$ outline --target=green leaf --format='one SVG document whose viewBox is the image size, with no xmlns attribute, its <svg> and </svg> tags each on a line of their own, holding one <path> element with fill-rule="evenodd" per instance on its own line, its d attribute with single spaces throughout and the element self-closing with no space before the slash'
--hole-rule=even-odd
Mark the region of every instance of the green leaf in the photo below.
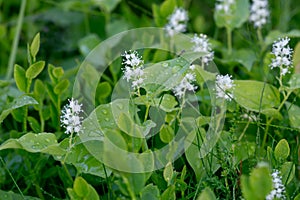
<svg viewBox="0 0 300 200">
<path fill-rule="evenodd" d="M 293 179 L 295 176 L 295 164 L 292 162 L 286 162 L 281 166 L 281 170 L 282 182 L 284 185 L 288 185 Z"/>
<path fill-rule="evenodd" d="M 83 142 L 82 141 L 77 143 L 73 147 L 71 152 L 69 152 L 67 157 L 61 156 L 55 156 L 54 158 L 57 160 L 61 161 L 65 160 L 65 163 L 74 165 L 77 170 L 77 173 L 81 174 L 82 173 L 90 174 L 104 178 L 105 178 L 110 175 L 112 171 L 108 168 L 104 168 L 104 165 L 99 161 L 87 150 L 86 146 L 93 145 L 88 142 L 89 141 Z M 60 143 L 60 147 L 67 151 L 69 147 L 69 139 L 67 138 Z M 90 136 L 89 140 L 90 139 L 95 141 L 100 138 Z M 97 149 L 97 150 L 101 149 L 101 148 L 100 144 Z M 75 141 L 77 138 L 76 136 Z"/>
<path fill-rule="evenodd" d="M 54 67 L 52 71 L 53 76 L 57 79 L 59 79 L 64 75 L 64 71 L 62 67 Z"/>
<path fill-rule="evenodd" d="M 36 81 L 35 79 L 34 90 L 34 96 L 41 101 L 42 100 L 43 100 L 46 93 L 46 89 L 43 82 L 41 80 L 37 79 Z"/>
<path fill-rule="evenodd" d="M 39 122 L 33 117 L 29 116 L 27 119 L 31 128 L 35 133 L 39 133 L 41 130 L 41 128 Z"/>
<path fill-rule="evenodd" d="M 175 187 L 176 186 L 172 185 L 170 186 L 165 190 L 161 196 L 161 200 L 175 200 L 176 198 L 175 191 Z"/>
<path fill-rule="evenodd" d="M 249 71 L 251 71 L 254 61 L 255 63 L 256 58 L 255 54 L 252 50 L 246 49 L 241 49 L 237 51 L 233 51 L 233 57 L 232 55 L 233 60 L 243 65 Z"/>
<path fill-rule="evenodd" d="M 250 177 L 248 177 L 244 175 L 242 175 L 241 180 L 241 184 L 243 196 L 246 200 L 263 200 L 271 191 L 273 187 L 272 182 L 272 178 L 270 174 L 269 166 L 267 164 L 263 163 L 259 163 L 258 166 L 251 171 Z"/>
<path fill-rule="evenodd" d="M 213 191 L 208 187 L 206 187 L 201 193 L 198 197 L 197 200 L 216 200 L 216 197 Z"/>
<path fill-rule="evenodd" d="M 163 97 L 161 102 L 160 103 L 160 107 L 163 111 L 167 112 L 171 112 L 175 110 L 177 110 L 177 108 L 174 108 L 177 106 L 178 102 L 177 102 L 175 97 L 174 96 L 169 94 L 165 94 Z"/>
<path fill-rule="evenodd" d="M 30 46 L 30 52 L 34 62 L 35 62 L 37 53 L 38 53 L 40 46 L 40 33 L 37 33 L 34 38 Z"/>
<path fill-rule="evenodd" d="M 168 184 L 169 185 L 170 185 L 173 177 L 173 167 L 171 162 L 169 162 L 166 166 L 163 172 L 163 175 L 165 180 Z"/>
<path fill-rule="evenodd" d="M 237 0 L 236 3 L 231 6 L 230 13 L 226 13 L 222 10 L 216 10 L 214 14 L 214 19 L 216 23 L 216 24 L 219 28 L 226 27 L 227 27 L 232 30 L 235 28 L 237 28 L 241 27 L 243 23 L 247 21 L 250 13 L 249 12 L 249 0 Z"/>
<path fill-rule="evenodd" d="M 300 88 L 300 74 L 292 74 L 292 75 L 289 81 L 289 86 L 290 84 L 289 88 L 293 90 L 298 89 Z"/>
<path fill-rule="evenodd" d="M 70 84 L 69 80 L 68 79 L 64 79 L 59 82 L 58 83 L 54 88 L 54 93 L 58 95 L 63 93 L 63 92 L 67 90 Z"/>
<path fill-rule="evenodd" d="M 293 58 L 293 64 L 296 68 L 300 68 L 299 67 L 298 65 L 300 64 L 300 42 L 298 42 L 294 49 Z M 299 71 L 298 72 L 299 74 Z"/>
<path fill-rule="evenodd" d="M 295 38 L 300 37 L 300 30 L 299 30 L 293 29 L 295 30 L 292 30 L 286 33 L 283 33 L 277 30 L 270 31 L 266 37 L 265 40 L 265 44 L 268 45 L 272 44 L 274 42 L 280 38 L 285 37 Z"/>
<path fill-rule="evenodd" d="M 64 149 L 60 148 L 58 142 L 57 144 L 56 136 L 52 133 L 42 133 L 36 134 L 32 133 L 28 133 L 18 139 L 9 139 L 2 143 L 0 147 L 0 150 L 13 148 L 16 149 L 22 149 L 32 153 L 37 153 L 37 152 L 50 154 L 51 155 L 63 155 L 67 152 Z"/>
<path fill-rule="evenodd" d="M 152 183 L 148 185 L 143 188 L 140 194 L 141 198 L 141 200 L 158 200 L 160 199 L 160 195 L 159 190 L 157 186 L 154 186 Z"/>
<path fill-rule="evenodd" d="M 32 197 L 30 196 L 26 196 L 12 192 L 13 191 L 6 191 L 0 190 L 0 197 L 1 197 L 6 200 L 39 200 L 39 198 Z"/>
<path fill-rule="evenodd" d="M 89 186 L 87 182 L 81 177 L 77 177 L 74 182 L 74 186 L 73 187 L 76 194 L 80 197 L 84 197 L 88 194 L 89 190 Z"/>
<path fill-rule="evenodd" d="M 45 61 L 39 61 L 35 63 L 30 66 L 26 71 L 26 78 L 30 79 L 34 79 L 35 78 L 41 73 L 45 66 Z"/>
<path fill-rule="evenodd" d="M 97 92 L 96 90 L 98 98 L 106 98 L 110 96 L 112 89 L 111 85 L 107 82 L 102 82 L 98 85 L 97 90 Z"/>
<path fill-rule="evenodd" d="M 20 66 L 16 64 L 15 63 L 14 70 L 14 78 L 16 82 L 16 84 L 19 90 L 23 92 L 26 92 L 27 86 L 27 82 L 25 74 L 25 70 Z"/>
<path fill-rule="evenodd" d="M 175 136 L 174 131 L 169 125 L 163 124 L 160 130 L 159 135 L 162 142 L 167 143 L 171 142 L 173 140 L 174 136 Z"/>
<path fill-rule="evenodd" d="M 299 194 L 293 199 L 296 200 L 300 200 L 300 194 Z"/>
<path fill-rule="evenodd" d="M 262 82 L 250 80 L 235 80 L 234 83 L 235 84 L 234 91 L 234 98 L 237 103 L 241 106 L 251 111 L 260 112 L 266 109 L 269 109 L 280 105 L 280 95 L 278 89 L 271 85 Z"/>
<path fill-rule="evenodd" d="M 38 102 L 33 98 L 29 96 L 23 95 L 19 97 L 18 97 L 12 102 L 10 104 L 6 105 L 4 109 L 0 115 L 0 125 L 6 117 L 15 109 L 22 107 L 26 105 L 38 104 Z"/>
<path fill-rule="evenodd" d="M 166 18 L 172 14 L 174 10 L 177 6 L 176 0 L 165 0 L 160 6 L 160 13 L 162 17 Z"/>
<path fill-rule="evenodd" d="M 289 145 L 287 141 L 288 140 L 283 139 L 279 141 L 275 148 L 274 153 L 275 157 L 277 161 L 283 161 L 287 159 L 290 153 L 290 150 Z"/>
<path fill-rule="evenodd" d="M 286 108 L 287 106 L 288 113 L 290 124 L 292 127 L 300 129 L 300 107 L 296 105 L 292 104 L 289 102 L 285 102 Z"/>
</svg>

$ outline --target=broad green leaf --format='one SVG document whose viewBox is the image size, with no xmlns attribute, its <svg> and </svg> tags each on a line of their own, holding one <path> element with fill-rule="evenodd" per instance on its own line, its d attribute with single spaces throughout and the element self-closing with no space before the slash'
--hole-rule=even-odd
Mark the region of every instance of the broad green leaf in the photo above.
<svg viewBox="0 0 300 200">
<path fill-rule="evenodd" d="M 177 109 L 174 107 L 176 107 L 178 103 L 179 102 L 177 102 L 175 97 L 174 96 L 169 94 L 165 94 L 163 97 L 161 102 L 160 103 L 160 107 L 163 111 L 167 112 L 171 112 Z"/>
<path fill-rule="evenodd" d="M 160 6 L 160 13 L 162 17 L 166 18 L 172 14 L 174 10 L 177 6 L 176 0 L 165 0 Z"/>
<path fill-rule="evenodd" d="M 206 187 L 201 193 L 198 197 L 197 200 L 216 200 L 216 197 L 213 191 L 208 187 Z"/>
<path fill-rule="evenodd" d="M 112 89 L 111 85 L 107 82 L 102 82 L 98 85 L 97 90 L 97 92 L 96 90 L 98 98 L 106 98 L 110 96 Z"/>
<path fill-rule="evenodd" d="M 232 30 L 235 28 L 237 28 L 241 27 L 243 23 L 247 21 L 249 16 L 249 0 L 236 0 L 236 3 L 233 4 L 230 9 L 229 13 L 226 13 L 222 10 L 216 10 L 214 13 L 214 19 L 216 23 L 216 24 L 219 28 L 226 27 L 227 27 Z"/>
<path fill-rule="evenodd" d="M 175 191 L 175 187 L 176 186 L 172 185 L 170 186 L 163 192 L 161 196 L 161 200 L 175 200 L 176 198 Z"/>
<path fill-rule="evenodd" d="M 27 86 L 27 82 L 25 74 L 25 70 L 20 66 L 16 64 L 15 63 L 14 70 L 14 78 L 16 82 L 16 84 L 19 90 L 23 92 L 26 92 Z"/>
<path fill-rule="evenodd" d="M 67 188 L 67 191 L 69 196 L 71 200 L 76 200 L 80 199 L 80 198 L 72 188 Z"/>
<path fill-rule="evenodd" d="M 35 79 L 34 90 L 34 94 L 37 99 L 42 100 L 43 100 L 46 93 L 46 89 L 43 82 L 41 80 L 37 79 L 36 81 Z"/>
<path fill-rule="evenodd" d="M 52 133 L 42 133 L 36 134 L 32 133 L 28 133 L 18 139 L 11 139 L 7 140 L 3 143 L 0 146 L 0 150 L 9 149 L 13 148 L 16 149 L 22 149 L 29 152 L 34 153 L 40 152 L 41 153 L 46 153 L 52 155 L 63 155 L 67 152 L 64 149 L 60 148 L 59 144 L 57 143 L 56 136 Z"/>
<path fill-rule="evenodd" d="M 281 139 L 276 146 L 274 152 L 275 157 L 277 161 L 283 161 L 287 159 L 290 153 L 290 150 L 289 145 L 287 141 L 288 140 L 282 139 Z"/>
<path fill-rule="evenodd" d="M 88 194 L 89 190 L 89 184 L 81 177 L 77 177 L 74 182 L 74 186 L 73 187 L 76 194 L 80 197 L 84 197 Z"/>
<path fill-rule="evenodd" d="M 15 193 L 11 191 L 6 191 L 0 190 L 0 196 L 2 199 L 9 200 L 39 200 L 39 198 L 28 196 L 24 196 L 23 194 L 23 196 L 20 194 Z"/>
<path fill-rule="evenodd" d="M 290 79 L 289 82 L 289 88 L 293 90 L 298 89 L 300 88 L 300 74 L 293 74 Z"/>
<path fill-rule="evenodd" d="M 54 88 L 54 93 L 58 95 L 63 93 L 63 92 L 67 90 L 70 84 L 69 80 L 68 79 L 64 79 L 59 82 L 58 83 Z"/>
<path fill-rule="evenodd" d="M 288 111 L 288 113 L 290 124 L 292 127 L 300 129 L 300 107 L 294 104 L 292 104 L 289 102 L 285 102 L 286 107 Z"/>
<path fill-rule="evenodd" d="M 257 81 L 249 80 L 235 80 L 234 83 L 235 84 L 234 91 L 234 98 L 237 103 L 248 110 L 257 112 L 272 108 L 280 105 L 280 95 L 278 90 L 274 86 Z"/>
<path fill-rule="evenodd" d="M 273 187 L 272 183 L 272 179 L 268 165 L 264 163 L 258 163 L 259 166 L 253 169 L 250 174 L 250 177 L 246 176 L 247 175 L 242 175 L 241 180 L 241 185 L 243 196 L 246 200 L 263 200 L 271 191 Z"/>
<path fill-rule="evenodd" d="M 29 79 L 33 79 L 35 78 L 41 73 L 45 66 L 45 61 L 39 61 L 35 63 L 30 66 L 26 71 L 26 78 Z"/>
<path fill-rule="evenodd" d="M 300 194 L 299 194 L 293 199 L 296 200 L 300 200 Z"/>
<path fill-rule="evenodd" d="M 284 185 L 288 185 L 293 179 L 295 176 L 295 164 L 292 162 L 286 162 L 281 166 L 281 170 L 282 182 Z"/>
<path fill-rule="evenodd" d="M 15 109 L 28 105 L 38 104 L 38 102 L 33 98 L 29 96 L 23 95 L 19 97 L 18 97 L 12 102 L 10 104 L 6 105 L 4 109 L 0 115 L 0 125 L 6 117 Z"/>
<path fill-rule="evenodd" d="M 163 172 L 163 175 L 165 180 L 168 184 L 169 185 L 170 185 L 173 178 L 173 167 L 171 162 L 169 162 L 166 166 Z"/>
<path fill-rule="evenodd" d="M 277 30 L 270 31 L 266 37 L 265 40 L 265 44 L 268 45 L 269 45 L 276 41 L 280 38 L 285 37 L 295 38 L 300 37 L 300 30 L 295 29 L 293 30 L 292 30 L 286 33 L 283 33 Z"/>
<path fill-rule="evenodd" d="M 155 184 L 155 187 L 152 183 L 144 187 L 140 193 L 141 200 L 158 200 L 160 199 L 160 195 L 158 187 Z"/>
<path fill-rule="evenodd" d="M 34 38 L 30 46 L 30 52 L 34 62 L 35 62 L 37 53 L 38 53 L 40 46 L 40 33 L 37 33 Z"/>
<path fill-rule="evenodd" d="M 174 138 L 175 136 L 175 132 L 169 125 L 163 124 L 160 130 L 159 135 L 162 142 L 167 143 L 171 142 Z"/>
</svg>

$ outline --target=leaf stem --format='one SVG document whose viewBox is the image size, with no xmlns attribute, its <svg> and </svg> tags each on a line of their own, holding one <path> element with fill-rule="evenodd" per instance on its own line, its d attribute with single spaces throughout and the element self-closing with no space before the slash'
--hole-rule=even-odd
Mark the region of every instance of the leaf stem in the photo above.
<svg viewBox="0 0 300 200">
<path fill-rule="evenodd" d="M 8 69 L 6 74 L 6 78 L 7 80 L 11 78 L 13 72 L 13 68 L 15 61 L 18 47 L 20 36 L 21 31 L 23 22 L 24 16 L 27 0 L 22 0 L 22 1 L 21 5 L 18 19 L 17 23 L 16 32 L 14 38 L 11 52 L 9 58 Z"/>
<path fill-rule="evenodd" d="M 227 42 L 228 50 L 228 54 L 231 55 L 232 53 L 232 32 L 230 28 L 228 27 L 226 27 L 227 37 Z"/>
</svg>

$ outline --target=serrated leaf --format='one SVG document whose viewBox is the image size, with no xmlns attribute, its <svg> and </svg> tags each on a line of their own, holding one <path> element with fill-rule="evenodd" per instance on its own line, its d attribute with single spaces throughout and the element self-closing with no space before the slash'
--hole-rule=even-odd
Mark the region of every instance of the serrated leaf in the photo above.
<svg viewBox="0 0 300 200">
<path fill-rule="evenodd" d="M 60 148 L 58 142 L 57 144 L 56 136 L 52 133 L 42 133 L 36 134 L 32 133 L 28 133 L 18 139 L 10 139 L 1 144 L 0 149 L 0 150 L 13 148 L 18 149 L 22 149 L 32 153 L 37 153 L 37 152 L 50 154 L 51 155 L 63 155 L 67 152 L 64 149 Z"/>
<path fill-rule="evenodd" d="M 35 62 L 37 53 L 38 53 L 40 46 L 40 33 L 37 33 L 34 38 L 30 46 L 30 52 L 33 59 L 33 62 Z"/>
<path fill-rule="evenodd" d="M 30 66 L 26 71 L 26 78 L 29 79 L 33 79 L 35 78 L 41 73 L 45 66 L 45 61 L 39 61 L 35 63 Z"/>
<path fill-rule="evenodd" d="M 39 103 L 33 98 L 29 96 L 23 95 L 19 97 L 18 97 L 12 102 L 10 104 L 6 105 L 4 109 L 0 115 L 0 125 L 6 117 L 15 109 L 22 107 L 26 105 L 30 105 L 37 104 Z"/>
<path fill-rule="evenodd" d="M 279 141 L 275 148 L 274 153 L 275 157 L 277 161 L 281 161 L 286 160 L 290 153 L 290 150 L 289 145 L 287 141 L 288 140 L 283 139 Z"/>
<path fill-rule="evenodd" d="M 16 64 L 15 63 L 14 70 L 14 78 L 16 82 L 16 84 L 19 90 L 23 92 L 26 92 L 27 86 L 27 82 L 25 74 L 25 70 L 20 66 Z"/>
</svg>

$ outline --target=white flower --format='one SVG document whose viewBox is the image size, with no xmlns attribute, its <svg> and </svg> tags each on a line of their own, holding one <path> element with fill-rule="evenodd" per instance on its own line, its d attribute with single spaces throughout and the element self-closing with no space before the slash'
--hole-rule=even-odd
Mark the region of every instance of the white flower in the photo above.
<svg viewBox="0 0 300 200">
<path fill-rule="evenodd" d="M 74 133 L 79 133 L 81 129 L 81 124 L 82 118 L 79 116 L 81 112 L 83 112 L 81 108 L 82 106 L 82 104 L 78 104 L 78 101 L 73 99 L 67 101 L 69 101 L 69 104 L 65 105 L 63 109 L 62 110 L 62 114 L 60 118 L 61 124 L 61 126 L 65 128 L 66 129 L 65 133 L 67 134 Z"/>
<path fill-rule="evenodd" d="M 250 15 L 249 20 L 254 23 L 254 26 L 258 28 L 262 28 L 263 25 L 267 23 L 267 18 L 268 18 L 270 14 L 268 8 L 268 0 L 253 0 L 253 2 L 250 9 Z"/>
<path fill-rule="evenodd" d="M 285 190 L 285 188 L 283 184 L 282 183 L 282 177 L 280 175 L 278 170 L 274 170 L 274 172 L 272 174 L 273 190 L 266 196 L 266 200 L 281 199 L 286 199 L 285 194 L 284 196 Z"/>
<path fill-rule="evenodd" d="M 280 68 L 280 71 L 281 75 L 284 75 L 289 72 L 289 68 L 292 67 L 292 55 L 293 51 L 289 46 L 288 44 L 290 39 L 287 37 L 283 38 L 281 38 L 274 42 L 272 47 L 272 51 L 271 54 L 272 54 L 276 57 L 272 59 L 272 63 L 270 65 L 271 69 L 278 67 Z"/>
<path fill-rule="evenodd" d="M 200 34 L 199 37 L 196 33 L 191 40 L 191 42 L 195 45 L 192 48 L 193 51 L 196 52 L 202 52 L 207 54 L 203 56 L 201 56 L 201 61 L 202 59 L 203 64 L 207 64 L 211 61 L 212 61 L 214 57 L 214 53 L 211 48 L 211 43 L 209 43 L 209 41 L 206 35 L 204 34 Z"/>
<path fill-rule="evenodd" d="M 192 91 L 194 92 L 197 88 L 198 87 L 194 85 L 191 83 L 195 81 L 195 75 L 191 73 L 187 73 L 181 81 L 173 90 L 173 91 L 175 95 L 176 96 L 180 98 L 182 98 L 184 95 L 186 91 Z"/>
<path fill-rule="evenodd" d="M 141 58 L 136 51 L 130 51 L 128 52 L 124 51 L 126 52 L 122 55 L 123 57 L 123 63 L 121 64 L 126 64 L 125 65 L 123 69 L 124 75 L 124 79 L 128 80 L 127 81 L 127 82 L 132 81 L 132 87 L 135 89 L 140 88 L 142 85 L 144 80 L 143 76 L 144 76 L 143 64 L 144 62 Z"/>
<path fill-rule="evenodd" d="M 224 11 L 225 14 L 231 14 L 231 7 L 235 2 L 235 0 L 218 0 L 218 4 L 217 2 L 215 10 L 216 9 L 218 11 Z"/>
<path fill-rule="evenodd" d="M 222 75 L 217 75 L 216 78 L 216 94 L 218 98 L 223 98 L 227 100 L 231 100 L 233 98 L 233 94 L 232 91 L 235 85 L 233 83 L 232 76 L 229 76 L 228 74 L 224 76 Z"/>
<path fill-rule="evenodd" d="M 168 23 L 165 27 L 166 30 L 169 36 L 172 36 L 176 34 L 177 33 L 185 32 L 186 30 L 188 18 L 188 14 L 187 11 L 182 8 L 176 8 L 173 12 L 168 18 L 169 22 Z"/>
</svg>

